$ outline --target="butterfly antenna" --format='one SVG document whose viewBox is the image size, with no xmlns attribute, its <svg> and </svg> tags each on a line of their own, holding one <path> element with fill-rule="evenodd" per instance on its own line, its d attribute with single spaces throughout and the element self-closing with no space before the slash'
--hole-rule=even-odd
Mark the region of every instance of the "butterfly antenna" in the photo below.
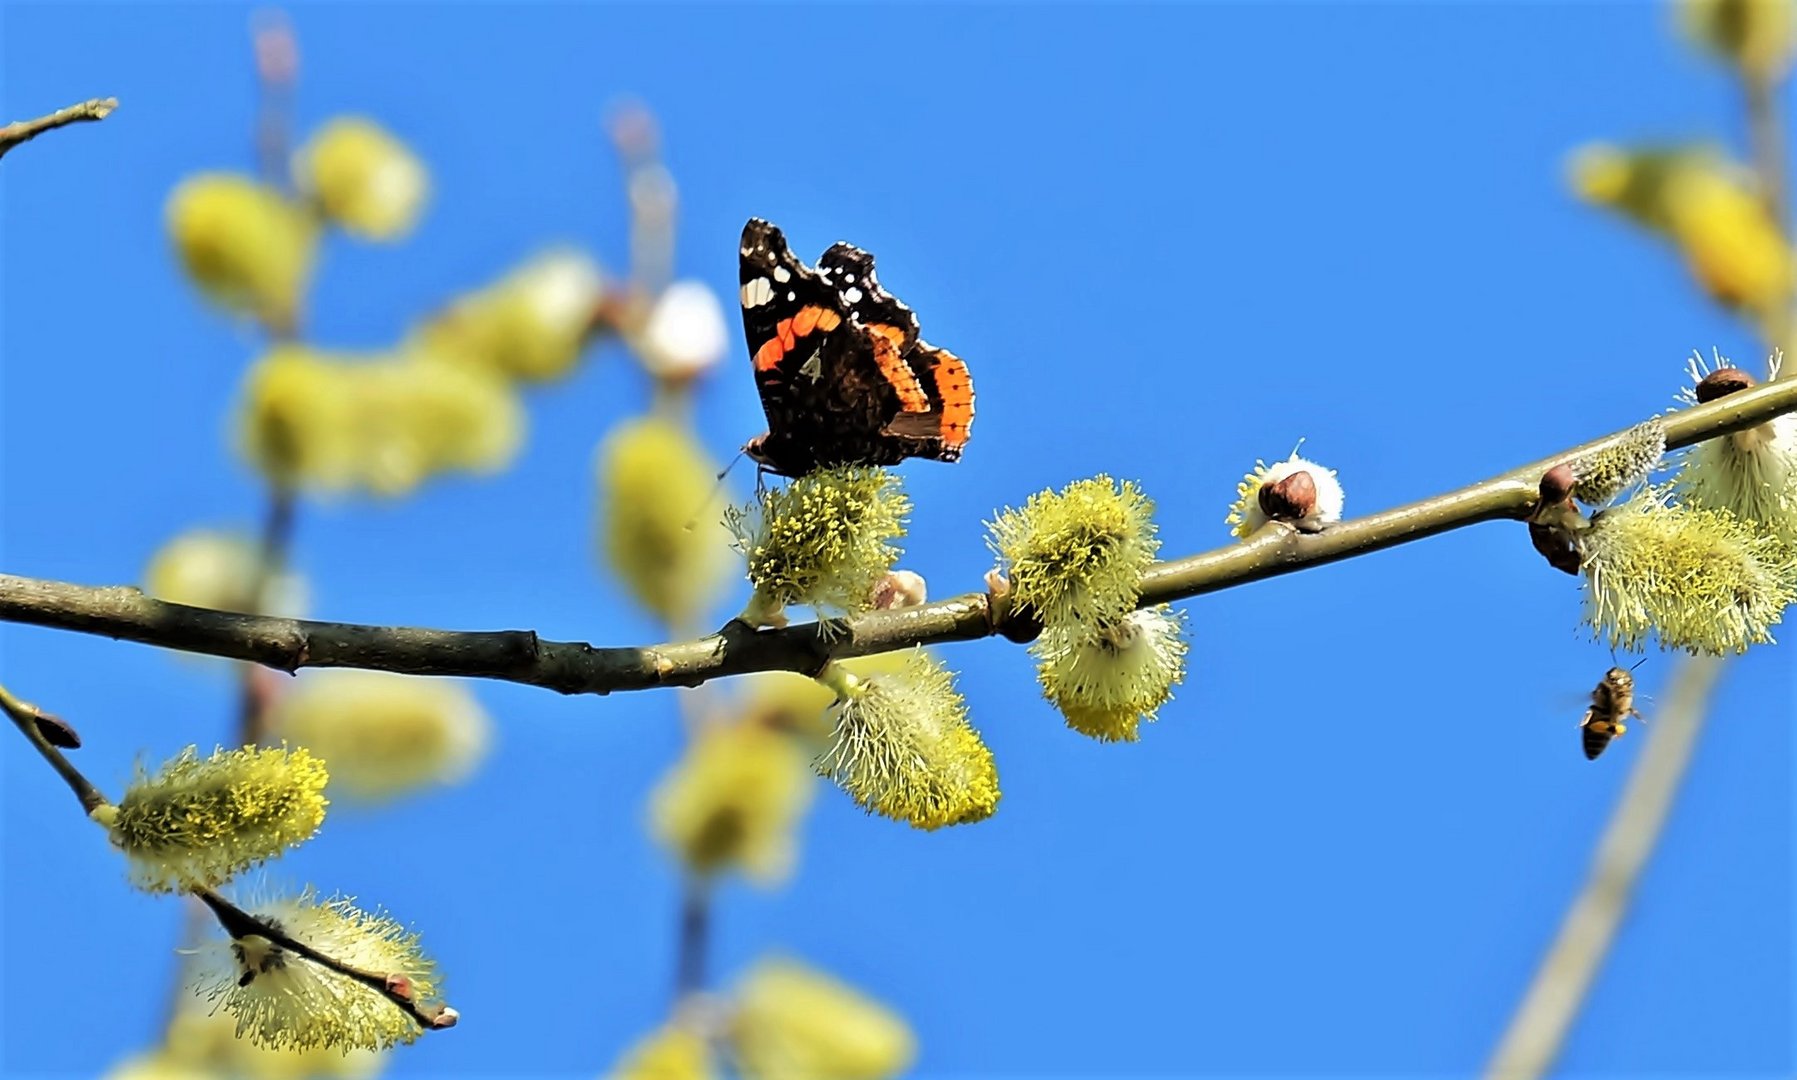
<svg viewBox="0 0 1797 1080">
<path fill-rule="evenodd" d="M 739 450 L 738 454 L 716 475 L 714 486 L 701 503 L 697 506 L 684 527 L 685 531 L 692 532 L 697 528 L 701 516 L 716 500 L 729 473 L 743 456 L 743 452 Z"/>
</svg>

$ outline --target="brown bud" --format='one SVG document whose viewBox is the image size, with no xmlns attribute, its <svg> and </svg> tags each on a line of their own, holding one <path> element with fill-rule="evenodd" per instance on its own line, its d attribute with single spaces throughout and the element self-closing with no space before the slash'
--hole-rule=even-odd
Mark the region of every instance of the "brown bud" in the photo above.
<svg viewBox="0 0 1797 1080">
<path fill-rule="evenodd" d="M 459 1019 L 459 1012 L 451 1006 L 442 1006 L 432 1018 L 432 1027 L 436 1029 L 447 1029 L 455 1026 Z"/>
<path fill-rule="evenodd" d="M 291 86 L 296 80 L 299 62 L 297 41 L 290 24 L 284 15 L 278 12 L 265 12 L 257 16 L 252 32 L 252 40 L 258 75 L 266 84 L 277 86 Z"/>
<path fill-rule="evenodd" d="M 1571 464 L 1561 464 L 1545 472 L 1539 482 L 1540 499 L 1543 504 L 1557 504 L 1565 502 L 1570 496 L 1576 483 L 1576 477 Z"/>
<path fill-rule="evenodd" d="M 635 161 L 655 157 L 659 146 L 659 133 L 656 119 L 646 106 L 634 101 L 620 104 L 613 112 L 608 123 L 609 132 L 614 143 L 623 157 Z"/>
<path fill-rule="evenodd" d="M 1694 393 L 1698 403 L 1706 403 L 1732 393 L 1750 388 L 1756 384 L 1754 377 L 1743 369 L 1732 367 L 1720 367 L 1697 383 Z"/>
<path fill-rule="evenodd" d="M 1577 542 L 1573 535 L 1562 528 L 1547 524 L 1531 521 L 1528 525 L 1529 534 L 1532 545 L 1553 567 L 1571 575 L 1577 575 L 1580 571 L 1581 557 Z"/>
<path fill-rule="evenodd" d="M 1272 520 L 1285 521 L 1297 521 L 1306 517 L 1314 510 L 1316 503 L 1316 488 L 1314 480 L 1308 471 L 1300 470 L 1288 475 L 1276 482 L 1263 485 L 1258 491 L 1259 508 Z"/>
<path fill-rule="evenodd" d="M 33 717 L 34 724 L 37 730 L 50 745 L 64 749 L 78 749 L 82 745 L 80 737 L 73 727 L 59 717 L 38 709 Z"/>
<path fill-rule="evenodd" d="M 386 977 L 386 987 L 389 992 L 408 1001 L 414 1000 L 414 992 L 412 980 L 406 976 L 398 974 L 391 974 Z"/>
<path fill-rule="evenodd" d="M 1007 577 L 999 569 L 992 569 L 985 576 L 988 592 L 987 612 L 990 626 L 999 634 L 1014 643 L 1027 644 L 1039 637 L 1043 629 L 1039 614 L 1030 608 L 1017 606 L 1012 599 L 1012 587 Z"/>
</svg>

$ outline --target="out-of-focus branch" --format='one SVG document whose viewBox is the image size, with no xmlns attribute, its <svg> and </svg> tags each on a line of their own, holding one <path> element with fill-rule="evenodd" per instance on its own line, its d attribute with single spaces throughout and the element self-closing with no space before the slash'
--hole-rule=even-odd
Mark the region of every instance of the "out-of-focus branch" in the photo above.
<svg viewBox="0 0 1797 1080">
<path fill-rule="evenodd" d="M 1786 135 L 1777 102 L 1785 81 L 1765 70 L 1756 69 L 1743 74 L 1748 121 L 1748 132 L 1752 162 L 1767 208 L 1774 220 L 1784 225 L 1789 221 Z"/>
<path fill-rule="evenodd" d="M 259 606 L 265 601 L 270 585 L 285 571 L 295 523 L 296 501 L 290 489 L 276 488 L 269 492 L 269 505 L 264 519 L 250 594 L 251 602 Z M 271 699 L 258 668 L 248 667 L 243 670 L 240 683 L 237 734 L 242 744 L 258 744 L 268 739 Z"/>
<path fill-rule="evenodd" d="M 289 158 L 292 140 L 293 95 L 298 73 L 299 57 L 297 42 L 288 18 L 282 11 L 271 10 L 256 13 L 251 29 L 257 76 L 258 91 L 255 136 L 255 151 L 259 172 L 264 182 L 280 187 L 287 184 L 289 176 Z"/>
<path fill-rule="evenodd" d="M 651 303 L 671 281 L 675 255 L 675 231 L 677 190 L 671 174 L 661 161 L 659 133 L 653 115 L 641 104 L 629 103 L 617 108 L 608 126 L 612 140 L 625 168 L 625 186 L 630 205 L 630 284 L 640 303 Z"/>
<path fill-rule="evenodd" d="M 203 609 L 154 600 L 131 586 L 99 588 L 0 574 L 0 620 L 40 625 L 259 663 L 290 672 L 306 666 L 353 667 L 409 674 L 488 678 L 535 685 L 566 693 L 603 693 L 667 686 L 695 686 L 715 678 L 772 670 L 816 672 L 826 660 L 1017 632 L 1022 623 L 984 592 L 842 620 L 754 632 L 738 623 L 696 640 L 641 647 L 607 647 L 543 640 L 534 631 L 465 632 L 310 621 Z M 1524 519 L 1536 501 L 1538 479 L 1549 467 L 1608 446 L 1627 432 L 1618 432 L 1453 492 L 1332 526 L 1309 536 L 1269 528 L 1251 540 L 1154 566 L 1144 576 L 1140 606 L 1165 603 L 1377 551 L 1483 521 Z M 1797 380 L 1778 380 L 1666 416 L 1667 446 L 1675 449 L 1754 425 L 1797 408 Z"/>
<path fill-rule="evenodd" d="M 1757 67 L 1743 74 L 1748 121 L 1750 154 L 1768 212 L 1786 237 L 1786 247 L 1790 242 L 1790 199 L 1787 169 L 1786 119 L 1778 105 L 1787 80 Z M 1773 302 L 1761 315 L 1764 334 L 1774 348 L 1797 350 L 1797 342 L 1792 339 L 1793 324 L 1792 297 L 1788 293 Z M 1797 365 L 1787 364 L 1785 374 L 1797 374 Z"/>
<path fill-rule="evenodd" d="M 1585 884 L 1564 917 L 1560 929 L 1490 1063 L 1487 1075 L 1495 1080 L 1527 1080 L 1543 1075 L 1555 1060 L 1608 951 L 1643 870 L 1658 841 L 1706 718 L 1711 693 L 1727 662 L 1711 657 L 1687 657 L 1677 666 L 1649 724 L 1650 736 L 1602 835 Z"/>
<path fill-rule="evenodd" d="M 712 894 L 708 882 L 689 874 L 683 887 L 676 947 L 675 982 L 674 992 L 676 1004 L 690 996 L 703 990 L 706 978 L 712 904 Z"/>
<path fill-rule="evenodd" d="M 109 97 L 92 99 L 32 120 L 14 122 L 0 127 L 0 157 L 21 143 L 29 141 L 44 132 L 76 123 L 98 121 L 109 115 L 118 105 L 117 99 Z"/>
</svg>

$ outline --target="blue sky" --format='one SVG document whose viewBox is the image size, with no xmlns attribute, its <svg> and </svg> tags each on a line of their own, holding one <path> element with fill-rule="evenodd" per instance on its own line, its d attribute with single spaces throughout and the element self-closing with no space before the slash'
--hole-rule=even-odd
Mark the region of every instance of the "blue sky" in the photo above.
<svg viewBox="0 0 1797 1080">
<path fill-rule="evenodd" d="M 1108 470 L 1154 495 L 1169 555 L 1214 547 L 1241 471 L 1294 445 L 1342 472 L 1352 514 L 1446 490 L 1630 423 L 1669 404 L 1692 348 L 1759 360 L 1751 333 L 1702 301 L 1666 252 L 1565 193 L 1564 155 L 1585 139 L 1740 138 L 1736 88 L 1678 40 L 1661 5 L 1080 6 L 302 6 L 300 128 L 347 111 L 379 117 L 430 163 L 436 197 L 418 233 L 396 248 L 328 242 L 314 297 L 313 338 L 341 348 L 390 343 L 415 316 L 553 240 L 622 261 L 626 219 L 600 117 L 622 95 L 656 110 L 682 194 L 680 270 L 733 295 L 736 234 L 747 215 L 778 221 L 807 258 L 842 238 L 878 253 L 882 280 L 921 313 L 925 335 L 969 359 L 981 397 L 974 441 L 961 464 L 905 467 L 918 506 L 907 559 L 942 595 L 975 587 L 988 564 L 980 521 L 1042 487 Z M 1594 764 L 1577 752 L 1578 698 L 1611 661 L 1576 628 L 1576 584 L 1542 564 L 1519 526 L 1496 524 L 1191 602 L 1191 677 L 1139 745 L 1099 746 L 1070 733 L 1035 692 L 1027 655 L 998 640 L 944 650 L 998 759 L 1006 797 L 993 821 L 927 836 L 863 814 L 823 789 L 789 890 L 725 890 L 713 967 L 727 977 L 770 949 L 801 956 L 893 1003 L 920 1034 L 920 1074 L 1466 1073 L 1483 1063 L 1556 925 L 1643 738 L 1627 737 Z M 20 147 L 0 167 L 4 570 L 95 584 L 134 581 L 157 544 L 191 525 L 252 525 L 259 489 L 226 446 L 227 410 L 257 341 L 200 305 L 170 259 L 161 212 L 171 186 L 193 170 L 252 167 L 248 9 L 222 5 L 10 5 L 0 15 L 0 113 L 22 118 L 100 93 L 122 99 L 112 119 Z M 679 750 L 675 700 L 666 694 L 570 699 L 523 687 L 479 685 L 500 730 L 496 755 L 470 785 L 375 812 L 345 810 L 277 872 L 389 906 L 417 926 L 446 967 L 463 1026 L 399 1053 L 391 1074 L 592 1075 L 665 1015 L 677 877 L 642 829 L 645 795 Z M 1561 1062 L 1577 1073 L 1786 1073 L 1792 1068 L 1792 673 L 1780 649 L 1734 665 L 1665 840 Z M 551 637 L 620 645 L 656 636 L 591 556 L 591 450 L 610 425 L 643 409 L 646 387 L 621 353 L 598 349 L 574 379 L 532 396 L 529 447 L 500 479 L 441 482 L 405 503 L 305 505 L 297 542 L 319 617 L 462 628 L 532 627 Z M 2 751 L 4 1069 L 88 1076 L 155 1037 L 181 910 L 127 888 L 117 861 L 32 754 Z M 224 671 L 126 643 L 0 626 L 0 674 L 83 731 L 82 765 L 116 791 L 134 762 L 226 736 L 233 689 Z M 705 389 L 699 422 L 720 455 L 762 427 L 741 349 Z M 1652 695 L 1673 665 L 1657 653 L 1637 674 Z"/>
</svg>

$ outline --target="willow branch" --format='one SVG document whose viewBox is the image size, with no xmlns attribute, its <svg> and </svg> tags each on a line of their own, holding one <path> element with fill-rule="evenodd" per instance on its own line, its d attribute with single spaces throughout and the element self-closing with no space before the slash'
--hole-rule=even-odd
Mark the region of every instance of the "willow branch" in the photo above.
<svg viewBox="0 0 1797 1080">
<path fill-rule="evenodd" d="M 0 157 L 21 143 L 29 141 L 44 132 L 77 123 L 98 121 L 109 115 L 118 105 L 117 98 L 92 99 L 32 120 L 14 122 L 0 127 Z"/>
<path fill-rule="evenodd" d="M 1674 671 L 1664 702 L 1652 718 L 1648 742 L 1610 818 L 1591 863 L 1585 885 L 1565 916 L 1559 931 L 1491 1061 L 1487 1075 L 1497 1080 L 1525 1080 L 1543 1075 L 1555 1060 L 1611 945 L 1644 868 L 1657 843 L 1708 712 L 1708 700 L 1726 664 L 1721 658 L 1687 656 Z"/>
<path fill-rule="evenodd" d="M 570 695 L 697 685 L 716 678 L 773 670 L 815 673 L 825 661 L 922 645 L 972 640 L 1010 631 L 1016 637 L 1023 623 L 984 593 L 833 621 L 756 632 L 738 623 L 696 640 L 645 647 L 605 647 L 547 640 L 528 630 L 470 632 L 326 622 L 220 611 L 158 601 L 131 587 L 92 587 L 0 574 L 0 621 L 27 623 L 258 663 L 291 673 L 305 667 L 352 667 L 414 675 L 483 678 L 535 685 Z M 1627 433 L 1617 432 L 1477 484 L 1415 503 L 1337 524 L 1319 534 L 1301 535 L 1270 529 L 1245 542 L 1152 566 L 1143 580 L 1140 606 L 1163 604 L 1376 551 L 1485 521 L 1525 518 L 1535 502 L 1539 476 L 1553 465 L 1604 448 Z M 1797 408 L 1797 380 L 1778 380 L 1666 417 L 1667 446 L 1674 449 L 1759 424 Z"/>
</svg>

